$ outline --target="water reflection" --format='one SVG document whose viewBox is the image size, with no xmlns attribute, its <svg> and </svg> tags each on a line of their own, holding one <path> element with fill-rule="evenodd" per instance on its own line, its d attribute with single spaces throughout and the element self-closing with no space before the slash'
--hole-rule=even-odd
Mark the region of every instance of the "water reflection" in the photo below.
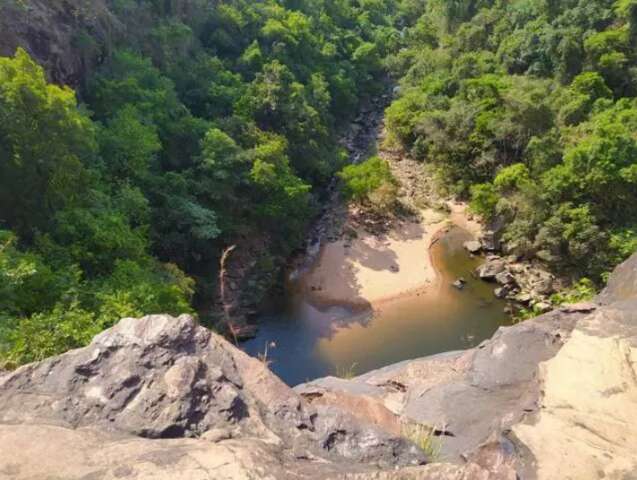
<svg viewBox="0 0 637 480">
<path fill-rule="evenodd" d="M 474 278 L 471 273 L 480 263 L 479 258 L 471 258 L 461 246 L 471 236 L 461 228 L 452 228 L 431 250 L 432 260 L 441 277 L 441 282 L 419 296 L 397 300 L 380 306 L 373 314 L 369 311 L 357 312 L 342 306 L 318 306 L 310 304 L 296 284 L 290 285 L 282 306 L 260 318 L 261 326 L 258 337 L 244 344 L 246 351 L 254 356 L 263 351 L 266 343 L 274 341 L 277 346 L 268 352 L 272 369 L 291 386 L 317 377 L 334 374 L 338 370 L 347 370 L 355 363 L 357 374 L 402 360 L 448 351 L 472 347 L 492 335 L 498 326 L 510 323 L 509 317 L 503 313 L 504 303 L 493 296 L 492 286 Z M 450 285 L 457 277 L 463 277 L 467 283 L 461 292 Z"/>
</svg>

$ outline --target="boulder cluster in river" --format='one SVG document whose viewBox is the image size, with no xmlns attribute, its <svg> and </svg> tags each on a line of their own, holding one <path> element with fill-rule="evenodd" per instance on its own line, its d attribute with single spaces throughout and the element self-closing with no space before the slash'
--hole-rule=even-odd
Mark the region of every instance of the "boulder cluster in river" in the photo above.
<svg viewBox="0 0 637 480">
<path fill-rule="evenodd" d="M 550 298 L 557 290 L 558 282 L 555 276 L 539 265 L 523 262 L 516 256 L 502 256 L 494 253 L 498 247 L 496 236 L 493 231 L 487 230 L 479 241 L 469 241 L 464 243 L 464 247 L 469 253 L 474 255 L 483 252 L 488 252 L 483 264 L 476 269 L 476 276 L 485 281 L 496 283 L 498 287 L 494 289 L 494 294 L 497 298 L 504 299 L 526 306 L 531 306 L 535 311 L 542 313 L 551 310 L 551 302 Z"/>
</svg>

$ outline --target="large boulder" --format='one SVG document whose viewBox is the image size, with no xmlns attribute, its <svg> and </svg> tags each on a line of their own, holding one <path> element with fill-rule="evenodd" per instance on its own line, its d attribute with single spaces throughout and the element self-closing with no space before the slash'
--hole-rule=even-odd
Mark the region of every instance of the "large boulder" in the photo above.
<svg viewBox="0 0 637 480">
<path fill-rule="evenodd" d="M 197 324 L 192 317 L 185 315 L 177 318 L 166 316 L 149 316 L 139 320 L 130 318 L 124 319 L 113 328 L 98 335 L 88 347 L 21 368 L 0 380 L 0 422 L 24 422 L 26 410 L 29 422 L 43 421 L 71 428 L 90 426 L 107 427 L 138 436 L 156 438 L 197 437 L 214 428 L 228 428 L 239 434 L 241 430 L 253 432 L 257 422 L 264 427 L 265 416 L 259 400 L 272 400 L 274 409 L 297 409 L 299 402 L 277 378 L 264 375 L 259 383 L 242 377 L 242 366 L 250 360 L 244 359 L 223 340 Z"/>
<path fill-rule="evenodd" d="M 483 232 L 483 233 L 480 239 L 481 246 L 484 250 L 491 251 L 491 252 L 496 251 L 500 249 L 500 245 L 499 234 L 494 230 L 487 230 Z"/>
<path fill-rule="evenodd" d="M 506 264 L 505 260 L 494 256 L 486 259 L 484 263 L 479 266 L 476 271 L 478 277 L 484 280 L 491 281 L 495 281 L 497 275 L 504 273 L 506 269 Z"/>
<path fill-rule="evenodd" d="M 637 296 L 637 253 L 616 268 L 609 279 L 606 287 L 598 297 L 598 301 L 603 304 L 608 304 L 634 298 Z"/>
<path fill-rule="evenodd" d="M 300 478 L 308 461 L 320 461 L 322 473 L 419 464 L 427 461 L 423 452 L 403 438 L 335 406 L 311 405 L 270 372 L 263 363 L 248 356 L 219 336 L 202 327 L 190 316 L 153 315 L 139 319 L 127 318 L 96 337 L 89 346 L 24 367 L 0 377 L 0 441 L 0 472 L 13 471 L 12 478 L 36 478 L 40 468 L 48 468 L 62 478 L 79 478 L 96 469 L 105 472 L 102 478 L 110 478 L 136 465 L 146 455 L 175 466 L 165 478 L 218 478 L 190 476 L 182 473 L 195 469 L 194 460 L 207 453 L 228 460 L 236 457 L 237 463 L 224 478 L 245 478 L 241 465 L 255 463 L 272 466 L 271 471 L 292 469 L 293 474 L 269 474 L 276 478 Z M 105 445 L 101 455 L 92 468 L 88 462 L 90 452 L 81 447 L 92 448 L 100 444 Z M 222 468 L 216 460 L 205 460 L 203 469 Z M 153 479 L 153 469 L 145 469 L 144 474 Z"/>
<path fill-rule="evenodd" d="M 482 245 L 479 241 L 475 240 L 471 240 L 463 243 L 463 247 L 471 254 L 475 254 L 479 253 L 482 249 Z"/>
<path fill-rule="evenodd" d="M 542 386 L 541 409 L 513 427 L 513 434 L 535 460 L 533 467 L 537 480 L 550 480 L 555 478 L 555 472 L 560 472 L 560 478 L 585 480 L 634 478 L 637 466 L 637 298 L 595 312 L 580 321 L 563 348 L 549 361 L 539 365 L 539 379 Z"/>
</svg>

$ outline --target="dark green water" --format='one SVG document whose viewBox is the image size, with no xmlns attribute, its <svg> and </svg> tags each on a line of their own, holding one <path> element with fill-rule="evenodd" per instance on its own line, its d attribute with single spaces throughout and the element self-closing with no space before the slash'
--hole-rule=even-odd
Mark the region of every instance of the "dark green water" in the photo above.
<svg viewBox="0 0 637 480">
<path fill-rule="evenodd" d="M 471 258 L 463 248 L 462 243 L 470 238 L 470 234 L 459 228 L 452 228 L 431 250 L 432 259 L 441 277 L 440 286 L 434 286 L 424 295 L 390 302 L 376 312 L 355 313 L 342 306 L 313 306 L 296 283 L 291 283 L 279 306 L 259 319 L 260 329 L 258 337 L 242 345 L 248 353 L 255 356 L 264 351 L 265 345 L 273 342 L 277 346 L 268 348 L 268 359 L 272 361 L 270 368 L 291 386 L 316 378 L 350 370 L 359 374 L 400 361 L 448 351 L 470 348 L 491 336 L 499 326 L 511 324 L 511 318 L 503 312 L 505 303 L 493 297 L 493 286 L 474 278 L 472 273 L 482 260 Z M 462 292 L 455 289 L 450 283 L 461 276 L 468 282 Z"/>
</svg>

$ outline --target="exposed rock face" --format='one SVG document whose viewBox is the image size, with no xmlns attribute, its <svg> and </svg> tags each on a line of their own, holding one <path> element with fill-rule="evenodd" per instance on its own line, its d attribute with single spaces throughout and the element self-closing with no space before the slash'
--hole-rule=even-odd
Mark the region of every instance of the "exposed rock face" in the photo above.
<svg viewBox="0 0 637 480">
<path fill-rule="evenodd" d="M 482 245 L 479 241 L 473 240 L 465 242 L 464 241 L 463 247 L 470 253 L 475 254 L 479 253 L 482 249 Z"/>
<path fill-rule="evenodd" d="M 498 236 L 498 232 L 491 230 L 486 230 L 482 235 L 480 239 L 481 247 L 488 251 L 495 251 L 499 250 L 500 246 L 500 242 Z"/>
<path fill-rule="evenodd" d="M 109 45 L 122 27 L 109 11 L 105 0 L 93 0 L 89 2 L 77 0 L 62 0 L 53 2 L 49 0 L 30 0 L 26 2 L 18 0 L 6 0 L 0 3 L 0 56 L 13 55 L 18 47 L 22 47 L 45 68 L 51 80 L 57 83 L 77 87 L 85 74 L 105 53 L 99 50 L 98 45 Z"/>
<path fill-rule="evenodd" d="M 635 254 L 630 259 L 618 266 L 610 277 L 608 283 L 607 288 L 598 296 L 598 301 L 603 304 L 608 304 L 634 299 L 637 295 L 637 260 Z"/>
<path fill-rule="evenodd" d="M 306 467 L 324 473 L 424 463 L 424 454 L 407 441 L 333 406 L 310 406 L 259 362 L 249 357 L 212 332 L 199 326 L 190 316 L 174 317 L 159 315 L 135 319 L 123 319 L 119 324 L 97 336 L 88 347 L 21 368 L 0 378 L 0 451 L 10 453 L 0 457 L 0 477 L 11 474 L 11 478 L 32 478 L 46 467 L 64 479 L 81 478 L 88 472 L 101 471 L 99 478 L 117 477 L 117 472 L 129 469 L 147 455 L 170 464 L 171 478 L 219 478 L 210 475 L 213 469 L 223 467 L 217 460 L 208 459 L 202 469 L 209 475 L 188 476 L 184 473 L 195 469 L 195 458 L 211 455 L 235 464 L 226 478 L 249 478 L 242 465 L 261 464 L 272 478 L 302 478 Z M 81 458 L 89 459 L 90 453 L 85 448 L 105 444 L 104 454 L 93 471 Z M 142 470 L 143 476 L 155 477 L 153 468 Z"/>
<path fill-rule="evenodd" d="M 244 384 L 232 355 L 218 343 L 210 343 L 211 333 L 198 327 L 190 317 L 156 316 L 141 320 L 125 319 L 114 329 L 98 335 L 89 348 L 28 366 L 5 379 L 2 384 L 4 391 L 14 393 L 0 397 L 1 419 L 5 422 L 21 421 L 25 406 L 31 417 L 75 428 L 92 425 L 108 425 L 121 431 L 149 438 L 169 438 L 200 435 L 214 428 L 230 426 L 239 428 L 246 419 L 259 418 L 257 404 L 243 391 Z M 42 402 L 43 395 L 54 401 Z M 250 415 L 251 408 L 257 412 Z"/>
<path fill-rule="evenodd" d="M 570 480 L 622 479 L 633 478 L 637 471 L 637 298 L 637 258 L 636 254 L 617 269 L 597 301 L 568 306 L 513 327 L 501 328 L 492 339 L 471 350 L 404 362 L 347 381 L 329 378 L 298 386 L 296 390 L 309 397 L 344 405 L 337 396 L 363 395 L 392 411 L 403 422 L 425 423 L 440 431 L 440 460 L 457 465 L 454 471 L 450 465 L 436 464 L 416 469 L 403 469 L 400 477 L 388 473 L 350 478 L 450 478 Z M 366 410 L 358 408 L 361 417 Z"/>
<path fill-rule="evenodd" d="M 514 327 L 500 329 L 493 339 L 472 350 L 441 355 L 402 363 L 372 372 L 347 382 L 330 379 L 322 379 L 297 387 L 300 394 L 317 396 L 322 393 L 365 394 L 375 399 L 405 421 L 432 426 L 444 433 L 441 437 L 441 457 L 447 461 L 460 462 L 470 453 L 496 438 L 501 442 L 510 443 L 502 434 L 529 413 L 539 408 L 539 387 L 537 375 L 537 364 L 553 357 L 563 344 L 581 314 L 563 314 L 557 312 Z"/>
<path fill-rule="evenodd" d="M 258 362 L 199 325 L 190 317 L 153 316 L 126 320 L 95 338 L 90 346 L 0 376 L 0 479 L 50 478 L 79 479 L 143 478 L 154 479 L 292 479 L 413 480 L 629 479 L 637 469 L 637 287 L 637 260 L 637 255 L 620 266 L 597 301 L 566 306 L 527 322 L 501 329 L 492 338 L 474 349 L 403 362 L 348 380 L 329 377 L 290 389 Z M 430 425 L 440 452 L 429 465 L 421 465 L 424 455 L 399 436 L 408 424 Z"/>
<path fill-rule="evenodd" d="M 552 479 L 557 471 L 564 472 L 563 478 L 582 480 L 605 478 L 617 479 L 634 478 L 637 472 L 637 300 L 613 304 L 612 310 L 602 310 L 592 314 L 580 323 L 570 339 L 552 360 L 540 366 L 540 376 L 544 393 L 540 410 L 531 418 L 513 427 L 513 433 L 528 449 L 535 460 L 533 466 L 538 479 Z"/>
<path fill-rule="evenodd" d="M 487 258 L 487 259 L 477 270 L 476 272 L 479 277 L 480 278 L 488 281 L 495 280 L 497 275 L 501 274 L 505 271 L 506 265 L 505 261 L 497 257 Z"/>
</svg>

